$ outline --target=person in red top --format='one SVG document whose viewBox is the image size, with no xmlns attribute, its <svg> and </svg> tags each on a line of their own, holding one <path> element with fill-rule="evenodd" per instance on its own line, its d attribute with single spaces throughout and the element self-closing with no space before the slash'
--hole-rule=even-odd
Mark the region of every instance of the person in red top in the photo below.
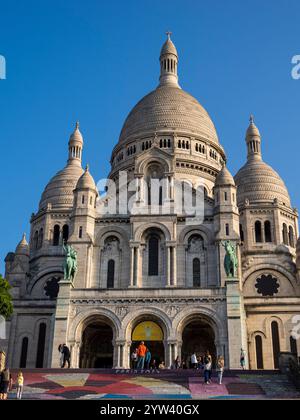
<svg viewBox="0 0 300 420">
<path fill-rule="evenodd" d="M 145 362 L 145 356 L 147 351 L 147 347 L 145 345 L 143 341 L 142 341 L 139 346 L 137 352 L 138 356 L 138 360 L 137 369 L 143 371 Z"/>
</svg>

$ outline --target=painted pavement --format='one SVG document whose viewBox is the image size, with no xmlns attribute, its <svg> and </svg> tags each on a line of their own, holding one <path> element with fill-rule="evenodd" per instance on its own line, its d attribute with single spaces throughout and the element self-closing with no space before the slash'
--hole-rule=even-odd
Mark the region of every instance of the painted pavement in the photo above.
<svg viewBox="0 0 300 420">
<path fill-rule="evenodd" d="M 289 381 L 286 376 L 275 373 L 226 372 L 222 385 L 218 384 L 215 375 L 211 385 L 204 385 L 202 372 L 194 371 L 165 371 L 155 374 L 144 375 L 134 374 L 128 371 L 66 370 L 23 370 L 25 381 L 23 399 L 53 400 L 82 399 L 86 400 L 95 399 L 140 399 L 161 400 L 165 399 L 180 400 L 203 399 L 230 399 L 249 398 L 258 399 L 281 398 L 300 398 L 300 395 Z M 16 399 L 15 388 L 9 395 L 10 399 Z M 12 378 L 15 379 L 17 372 L 15 371 Z"/>
</svg>

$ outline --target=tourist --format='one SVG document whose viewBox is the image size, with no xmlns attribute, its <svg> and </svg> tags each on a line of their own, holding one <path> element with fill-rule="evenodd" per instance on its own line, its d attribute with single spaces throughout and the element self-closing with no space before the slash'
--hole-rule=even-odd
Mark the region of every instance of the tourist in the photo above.
<svg viewBox="0 0 300 420">
<path fill-rule="evenodd" d="M 225 362 L 224 363 L 224 358 L 223 356 L 219 356 L 217 361 L 217 365 L 218 379 L 219 385 L 222 385 L 222 381 L 223 377 Z"/>
<path fill-rule="evenodd" d="M 180 360 L 178 355 L 174 362 L 174 369 L 176 369 L 176 370 L 180 368 Z"/>
<path fill-rule="evenodd" d="M 65 368 L 66 362 L 68 366 L 69 369 L 70 367 L 70 360 L 71 354 L 69 349 L 67 345 L 65 344 L 63 344 L 62 352 L 63 354 L 63 361 L 62 368 Z"/>
<path fill-rule="evenodd" d="M 197 362 L 198 360 L 198 369 L 201 370 L 203 369 L 203 357 L 201 356 L 199 356 Z"/>
<path fill-rule="evenodd" d="M 187 368 L 186 360 L 183 360 L 181 366 L 183 370 L 186 370 Z"/>
<path fill-rule="evenodd" d="M 244 352 L 243 348 L 241 348 L 240 363 L 240 365 L 243 371 L 244 370 L 246 369 L 246 359 L 245 350 Z"/>
<path fill-rule="evenodd" d="M 62 369 L 63 366 L 64 358 L 63 348 L 63 344 L 60 344 L 58 348 L 58 350 L 60 354 L 59 365 Z"/>
<path fill-rule="evenodd" d="M 153 359 L 150 366 L 150 372 L 153 373 L 159 373 L 159 372 L 156 359 Z"/>
<path fill-rule="evenodd" d="M 198 362 L 197 361 L 197 356 L 195 352 L 194 352 L 191 357 L 191 367 L 192 369 L 196 369 L 197 367 Z"/>
<path fill-rule="evenodd" d="M 0 396 L 0 400 L 7 400 L 8 393 L 11 381 L 11 375 L 8 367 L 1 372 L 1 383 Z"/>
<path fill-rule="evenodd" d="M 147 347 L 145 345 L 143 341 L 142 341 L 139 346 L 138 349 L 138 358 L 137 369 L 143 372 L 144 368 L 145 360 L 145 356 L 147 351 Z"/>
<path fill-rule="evenodd" d="M 150 367 L 151 357 L 151 353 L 149 349 L 147 347 L 147 349 L 145 357 L 145 363 L 146 373 L 150 373 Z"/>
<path fill-rule="evenodd" d="M 16 382 L 17 386 L 17 399 L 21 400 L 22 398 L 24 382 L 24 378 L 22 373 L 21 370 L 18 374 Z"/>
<path fill-rule="evenodd" d="M 212 358 L 209 352 L 210 351 L 207 351 L 204 357 L 204 380 L 205 384 L 209 384 L 211 383 L 212 373 Z"/>
<path fill-rule="evenodd" d="M 136 348 L 132 353 L 131 357 L 132 367 L 133 372 L 135 373 L 137 368 L 138 358 L 138 349 Z"/>
</svg>

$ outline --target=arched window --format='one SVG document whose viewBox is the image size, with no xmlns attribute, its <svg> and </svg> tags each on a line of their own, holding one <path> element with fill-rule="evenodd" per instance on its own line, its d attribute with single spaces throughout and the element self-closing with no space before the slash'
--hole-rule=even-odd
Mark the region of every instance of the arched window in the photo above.
<svg viewBox="0 0 300 420">
<path fill-rule="evenodd" d="M 83 228 L 81 225 L 79 228 L 79 239 L 81 239 L 83 235 Z"/>
<path fill-rule="evenodd" d="M 274 368 L 277 369 L 279 368 L 279 363 L 280 347 L 279 330 L 278 323 L 275 321 L 273 321 L 271 325 L 272 336 L 273 354 Z"/>
<path fill-rule="evenodd" d="M 45 323 L 41 323 L 39 327 L 38 345 L 37 349 L 36 364 L 36 368 L 43 368 L 44 360 L 45 345 L 46 333 L 46 325 Z"/>
<path fill-rule="evenodd" d="M 287 226 L 284 222 L 282 232 L 283 239 L 283 243 L 288 246 L 289 246 L 288 230 Z"/>
<path fill-rule="evenodd" d="M 39 246 L 38 242 L 39 238 L 38 237 L 39 233 L 38 235 L 38 231 L 36 231 L 34 235 L 33 245 L 34 249 L 38 249 L 38 244 Z"/>
<path fill-rule="evenodd" d="M 256 243 L 262 243 L 262 226 L 260 221 L 256 221 L 255 226 L 255 239 Z"/>
<path fill-rule="evenodd" d="M 54 227 L 53 234 L 53 246 L 57 246 L 59 245 L 60 235 L 60 227 L 59 225 L 55 225 Z"/>
<path fill-rule="evenodd" d="M 293 228 L 291 225 L 289 228 L 289 246 L 293 248 L 295 247 L 294 232 Z"/>
<path fill-rule="evenodd" d="M 200 262 L 199 258 L 194 258 L 193 261 L 193 287 L 201 287 L 201 275 L 200 266 Z"/>
<path fill-rule="evenodd" d="M 255 337 L 256 355 L 256 361 L 257 369 L 264 369 L 263 356 L 263 348 L 262 337 L 258 335 Z"/>
<path fill-rule="evenodd" d="M 22 341 L 21 351 L 20 362 L 20 368 L 26 368 L 27 362 L 28 344 L 28 337 L 24 337 Z"/>
<path fill-rule="evenodd" d="M 157 236 L 152 235 L 149 239 L 149 249 L 148 270 L 148 275 L 151 276 L 158 276 L 159 266 L 159 240 Z"/>
<path fill-rule="evenodd" d="M 107 288 L 110 289 L 114 288 L 115 269 L 115 262 L 114 260 L 110 260 L 108 261 L 107 276 Z"/>
<path fill-rule="evenodd" d="M 297 356 L 298 356 L 297 343 L 296 339 L 292 336 L 290 338 L 290 349 L 291 353 Z"/>
<path fill-rule="evenodd" d="M 265 236 L 265 242 L 270 243 L 272 242 L 272 236 L 271 227 L 271 223 L 270 221 L 266 221 L 264 224 Z"/>
<path fill-rule="evenodd" d="M 69 238 L 69 227 L 68 225 L 64 225 L 63 228 L 62 232 L 63 242 L 67 242 Z"/>
</svg>

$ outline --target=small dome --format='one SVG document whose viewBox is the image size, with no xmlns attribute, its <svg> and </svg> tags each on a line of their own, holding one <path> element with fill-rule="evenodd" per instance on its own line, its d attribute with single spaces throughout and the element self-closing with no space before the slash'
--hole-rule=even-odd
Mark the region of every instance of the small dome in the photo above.
<svg viewBox="0 0 300 420">
<path fill-rule="evenodd" d="M 177 50 L 174 44 L 170 38 L 169 37 L 163 46 L 161 50 L 161 56 L 168 54 L 172 54 L 178 57 L 178 55 Z"/>
<path fill-rule="evenodd" d="M 46 208 L 49 203 L 52 207 L 65 208 L 72 208 L 74 199 L 73 192 L 76 187 L 78 180 L 81 176 L 83 174 L 83 170 L 81 166 L 72 164 L 68 164 L 65 168 L 57 173 L 50 181 L 43 192 L 39 206 L 40 210 Z"/>
<path fill-rule="evenodd" d="M 235 186 L 235 182 L 233 177 L 232 175 L 227 168 L 225 164 L 222 169 L 219 173 L 216 178 L 215 186 L 230 185 L 231 185 Z"/>
<path fill-rule="evenodd" d="M 24 255 L 28 256 L 29 254 L 29 247 L 28 242 L 27 242 L 25 233 L 24 232 L 22 239 L 19 243 L 16 248 L 15 254 L 18 255 Z"/>
<path fill-rule="evenodd" d="M 257 127 L 254 122 L 254 118 L 252 115 L 250 118 L 250 124 L 247 130 L 246 135 L 246 139 L 248 138 L 257 137 L 261 137 L 259 129 Z"/>
<path fill-rule="evenodd" d="M 85 189 L 90 189 L 98 191 L 94 180 L 89 171 L 89 166 L 87 165 L 86 169 L 82 176 L 79 179 L 77 183 L 76 189 L 78 190 Z"/>
<path fill-rule="evenodd" d="M 259 202 L 266 203 L 264 202 L 273 203 L 276 198 L 281 204 L 291 207 L 290 197 L 286 187 L 283 181 L 276 171 L 271 168 L 271 167 L 261 160 L 253 160 L 247 162 L 245 166 L 239 171 L 235 177 L 235 181 L 238 189 L 237 192 L 238 205 L 243 205 L 247 198 L 251 203 Z"/>
<path fill-rule="evenodd" d="M 79 129 L 79 122 L 77 122 L 76 125 L 74 132 L 71 134 L 70 139 L 70 143 L 73 142 L 82 143 L 83 145 L 83 137 Z"/>
</svg>

